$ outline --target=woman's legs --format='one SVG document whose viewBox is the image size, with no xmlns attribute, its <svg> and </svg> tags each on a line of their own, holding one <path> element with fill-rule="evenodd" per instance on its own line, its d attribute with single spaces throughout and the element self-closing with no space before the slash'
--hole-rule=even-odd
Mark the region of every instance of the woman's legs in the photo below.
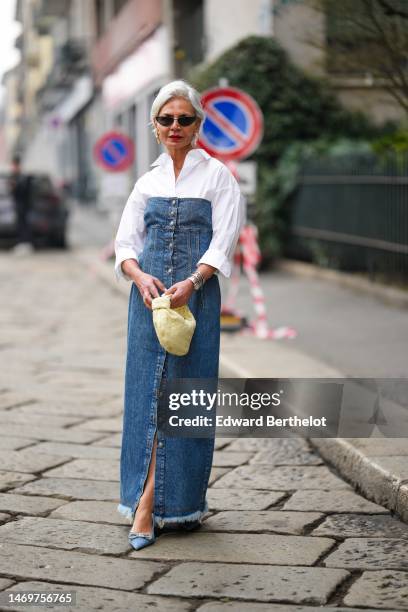
<svg viewBox="0 0 408 612">
<path fill-rule="evenodd" d="M 156 459 L 157 437 L 157 430 L 154 437 L 154 439 L 150 464 L 142 495 L 137 508 L 132 529 L 133 532 L 150 533 L 151 529 L 151 518 L 154 508 L 154 484 Z M 167 379 L 168 355 L 166 352 L 163 365 L 162 377 Z"/>
<path fill-rule="evenodd" d="M 140 498 L 136 512 L 132 529 L 131 532 L 147 533 L 151 533 L 152 523 L 151 516 L 153 512 L 154 500 L 154 483 L 156 458 L 157 432 L 156 433 L 154 439 L 150 464 L 143 492 Z"/>
</svg>

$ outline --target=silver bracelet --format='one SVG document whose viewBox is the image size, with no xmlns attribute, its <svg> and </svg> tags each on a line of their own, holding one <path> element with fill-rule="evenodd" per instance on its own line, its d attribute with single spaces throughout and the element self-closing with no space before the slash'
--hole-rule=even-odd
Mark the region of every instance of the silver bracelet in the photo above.
<svg viewBox="0 0 408 612">
<path fill-rule="evenodd" d="M 194 288 L 195 291 L 197 291 L 202 287 L 205 282 L 205 279 L 201 272 L 198 270 L 188 277 L 188 279 L 192 281 Z"/>
</svg>

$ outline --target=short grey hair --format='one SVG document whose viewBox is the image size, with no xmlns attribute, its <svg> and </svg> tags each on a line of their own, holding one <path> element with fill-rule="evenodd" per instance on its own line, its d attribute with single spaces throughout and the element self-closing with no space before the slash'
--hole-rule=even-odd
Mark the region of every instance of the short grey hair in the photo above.
<svg viewBox="0 0 408 612">
<path fill-rule="evenodd" d="M 154 125 L 153 121 L 160 111 L 161 108 L 171 99 L 175 97 L 181 97 L 190 102 L 194 109 L 196 114 L 202 123 L 206 117 L 200 101 L 200 95 L 193 87 L 183 80 L 176 80 L 164 85 L 160 90 L 154 100 L 151 108 L 150 115 L 152 125 Z"/>
</svg>

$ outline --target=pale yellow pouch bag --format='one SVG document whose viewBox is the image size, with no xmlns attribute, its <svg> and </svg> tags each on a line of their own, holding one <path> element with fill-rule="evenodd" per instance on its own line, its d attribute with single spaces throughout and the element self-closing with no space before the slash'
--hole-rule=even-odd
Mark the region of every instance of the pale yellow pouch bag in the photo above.
<svg viewBox="0 0 408 612">
<path fill-rule="evenodd" d="M 163 295 L 152 300 L 153 322 L 159 342 L 166 351 L 177 356 L 182 356 L 188 353 L 192 337 L 194 333 L 196 325 L 195 319 L 188 306 L 186 305 L 176 308 L 171 308 L 171 299 L 169 295 Z"/>
</svg>

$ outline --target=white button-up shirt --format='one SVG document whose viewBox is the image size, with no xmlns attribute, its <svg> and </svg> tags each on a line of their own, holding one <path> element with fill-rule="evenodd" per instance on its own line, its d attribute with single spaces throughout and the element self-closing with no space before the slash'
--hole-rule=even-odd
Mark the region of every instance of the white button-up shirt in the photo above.
<svg viewBox="0 0 408 612">
<path fill-rule="evenodd" d="M 198 262 L 213 266 L 228 278 L 231 273 L 231 261 L 244 219 L 244 202 L 237 182 L 227 167 L 202 149 L 192 149 L 187 154 L 181 171 L 176 182 L 172 158 L 166 153 L 161 154 L 152 165 L 153 169 L 146 173 L 138 180 L 125 205 L 115 240 L 115 250 L 116 256 L 115 271 L 117 276 L 131 280 L 121 271 L 121 263 L 128 258 L 137 260 L 143 249 L 146 232 L 144 221 L 144 212 L 148 198 L 153 197 L 204 198 L 211 202 L 213 235 L 209 247 Z"/>
</svg>

